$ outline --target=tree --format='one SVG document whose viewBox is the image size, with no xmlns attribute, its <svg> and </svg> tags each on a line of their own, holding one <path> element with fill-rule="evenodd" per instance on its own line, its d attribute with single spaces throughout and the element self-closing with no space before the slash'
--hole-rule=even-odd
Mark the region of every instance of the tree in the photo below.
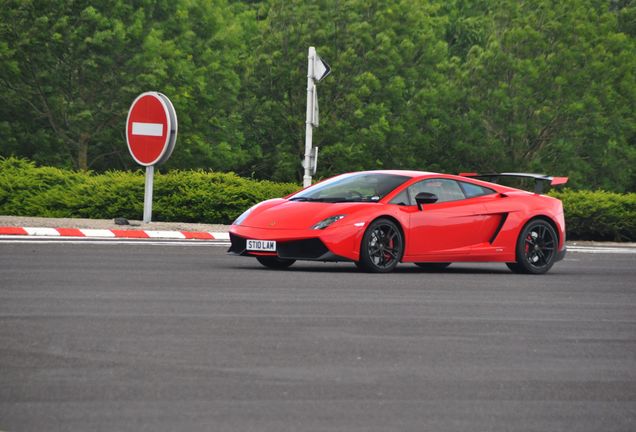
<svg viewBox="0 0 636 432">
<path fill-rule="evenodd" d="M 0 45 L 0 103 L 4 107 L 2 128 L 19 143 L 44 142 L 57 149 L 57 154 L 82 170 L 90 167 L 129 166 L 123 131 L 127 109 L 137 93 L 153 89 L 160 90 L 173 99 L 181 122 L 178 161 L 183 166 L 220 162 L 215 168 L 225 168 L 228 161 L 245 157 L 239 150 L 243 141 L 233 105 L 240 86 L 238 67 L 242 58 L 236 53 L 243 48 L 241 26 L 233 21 L 236 16 L 243 17 L 238 8 L 230 8 L 225 1 L 185 1 L 167 2 L 118 0 L 114 1 L 8 1 L 1 10 Z M 29 156 L 39 157 L 37 150 Z M 15 148 L 15 143 L 3 144 Z"/>
<path fill-rule="evenodd" d="M 300 162 L 304 147 L 304 127 L 306 63 L 307 47 L 315 45 L 319 54 L 329 62 L 334 72 L 319 88 L 321 124 L 315 135 L 315 144 L 321 147 L 320 175 L 324 176 L 348 170 L 390 167 L 423 168 L 438 144 L 432 135 L 423 134 L 439 127 L 439 100 L 447 89 L 444 76 L 446 45 L 442 39 L 443 27 L 434 14 L 436 7 L 415 1 L 384 2 L 355 0 L 343 1 L 327 0 L 309 4 L 305 2 L 272 0 L 269 4 L 266 18 L 261 25 L 250 74 L 245 89 L 249 106 L 246 116 L 251 127 L 247 131 L 249 139 L 258 142 L 263 151 L 263 159 L 252 168 L 259 175 L 281 179 L 300 178 Z"/>
<path fill-rule="evenodd" d="M 467 84 L 469 114 L 475 126 L 481 130 L 481 144 L 493 157 L 485 169 L 514 170 L 526 169 L 555 173 L 570 173 L 575 184 L 597 187 L 616 187 L 626 189 L 633 186 L 632 167 L 636 164 L 634 142 L 634 105 L 636 85 L 633 72 L 636 68 L 634 53 L 636 48 L 633 39 L 618 31 L 616 14 L 610 11 L 604 2 L 535 0 L 523 2 L 505 0 L 500 2 L 494 15 L 494 30 L 484 47 L 476 46 L 469 52 L 461 80 Z"/>
<path fill-rule="evenodd" d="M 334 71 L 319 87 L 321 124 L 313 139 L 321 149 L 318 177 L 359 169 L 402 168 L 449 172 L 481 170 L 529 170 L 569 176 L 574 187 L 601 187 L 618 191 L 636 190 L 635 27 L 636 6 L 628 0 L 398 0 L 389 2 L 377 0 L 173 0 L 96 1 L 6 0 L 0 12 L 0 155 L 29 156 L 40 163 L 101 170 L 134 166 L 127 152 L 123 131 L 127 108 L 137 93 L 159 89 L 173 100 L 180 121 L 177 149 L 165 168 L 208 168 L 275 180 L 300 180 L 304 148 L 307 48 L 313 44 Z"/>
</svg>

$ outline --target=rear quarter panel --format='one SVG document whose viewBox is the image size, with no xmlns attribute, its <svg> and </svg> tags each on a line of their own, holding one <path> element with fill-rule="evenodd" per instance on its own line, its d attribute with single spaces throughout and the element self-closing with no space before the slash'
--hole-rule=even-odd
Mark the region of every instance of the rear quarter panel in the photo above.
<svg viewBox="0 0 636 432">
<path fill-rule="evenodd" d="M 509 192 L 503 197 L 498 200 L 493 202 L 488 205 L 488 211 L 493 212 L 508 212 L 508 217 L 492 246 L 505 248 L 507 254 L 514 253 L 518 236 L 525 225 L 533 218 L 541 217 L 549 219 L 556 227 L 557 233 L 559 237 L 559 250 L 563 249 L 565 238 L 565 222 L 562 204 L 560 200 L 543 195 L 539 195 L 528 192 L 520 191 L 516 192 Z"/>
</svg>

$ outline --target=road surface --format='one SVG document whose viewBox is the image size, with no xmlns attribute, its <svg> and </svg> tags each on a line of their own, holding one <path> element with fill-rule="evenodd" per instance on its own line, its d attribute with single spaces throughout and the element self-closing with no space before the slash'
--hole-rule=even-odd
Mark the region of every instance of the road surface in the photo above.
<svg viewBox="0 0 636 432">
<path fill-rule="evenodd" d="M 0 241 L 0 431 L 179 431 L 194 430 L 227 431 L 636 431 L 636 254 L 571 253 L 546 276 L 513 275 L 502 264 L 460 264 L 438 273 L 427 273 L 412 265 L 401 265 L 393 275 L 360 274 L 352 264 L 298 263 L 286 272 L 263 269 L 253 259 L 227 256 L 222 246 L 9 243 Z"/>
</svg>

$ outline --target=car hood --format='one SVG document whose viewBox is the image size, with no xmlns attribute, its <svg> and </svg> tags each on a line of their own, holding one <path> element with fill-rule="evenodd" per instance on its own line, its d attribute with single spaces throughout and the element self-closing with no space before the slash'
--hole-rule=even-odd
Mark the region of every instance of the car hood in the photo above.
<svg viewBox="0 0 636 432">
<path fill-rule="evenodd" d="M 290 230 L 309 229 L 315 224 L 329 217 L 337 215 L 348 215 L 343 220 L 335 223 L 342 224 L 353 223 L 352 218 L 349 217 L 357 214 L 370 206 L 377 206 L 382 204 L 376 203 L 334 203 L 291 201 L 280 199 L 265 202 L 255 208 L 241 225 L 249 227 L 273 229 L 283 229 Z"/>
</svg>

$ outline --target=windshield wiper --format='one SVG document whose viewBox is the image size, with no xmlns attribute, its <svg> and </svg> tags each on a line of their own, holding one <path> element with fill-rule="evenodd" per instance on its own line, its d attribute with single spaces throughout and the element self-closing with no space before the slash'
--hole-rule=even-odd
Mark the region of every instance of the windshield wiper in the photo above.
<svg viewBox="0 0 636 432">
<path fill-rule="evenodd" d="M 300 197 L 293 197 L 288 200 L 290 201 L 298 201 L 317 202 L 324 202 L 325 199 L 323 198 L 318 198 Z"/>
</svg>

